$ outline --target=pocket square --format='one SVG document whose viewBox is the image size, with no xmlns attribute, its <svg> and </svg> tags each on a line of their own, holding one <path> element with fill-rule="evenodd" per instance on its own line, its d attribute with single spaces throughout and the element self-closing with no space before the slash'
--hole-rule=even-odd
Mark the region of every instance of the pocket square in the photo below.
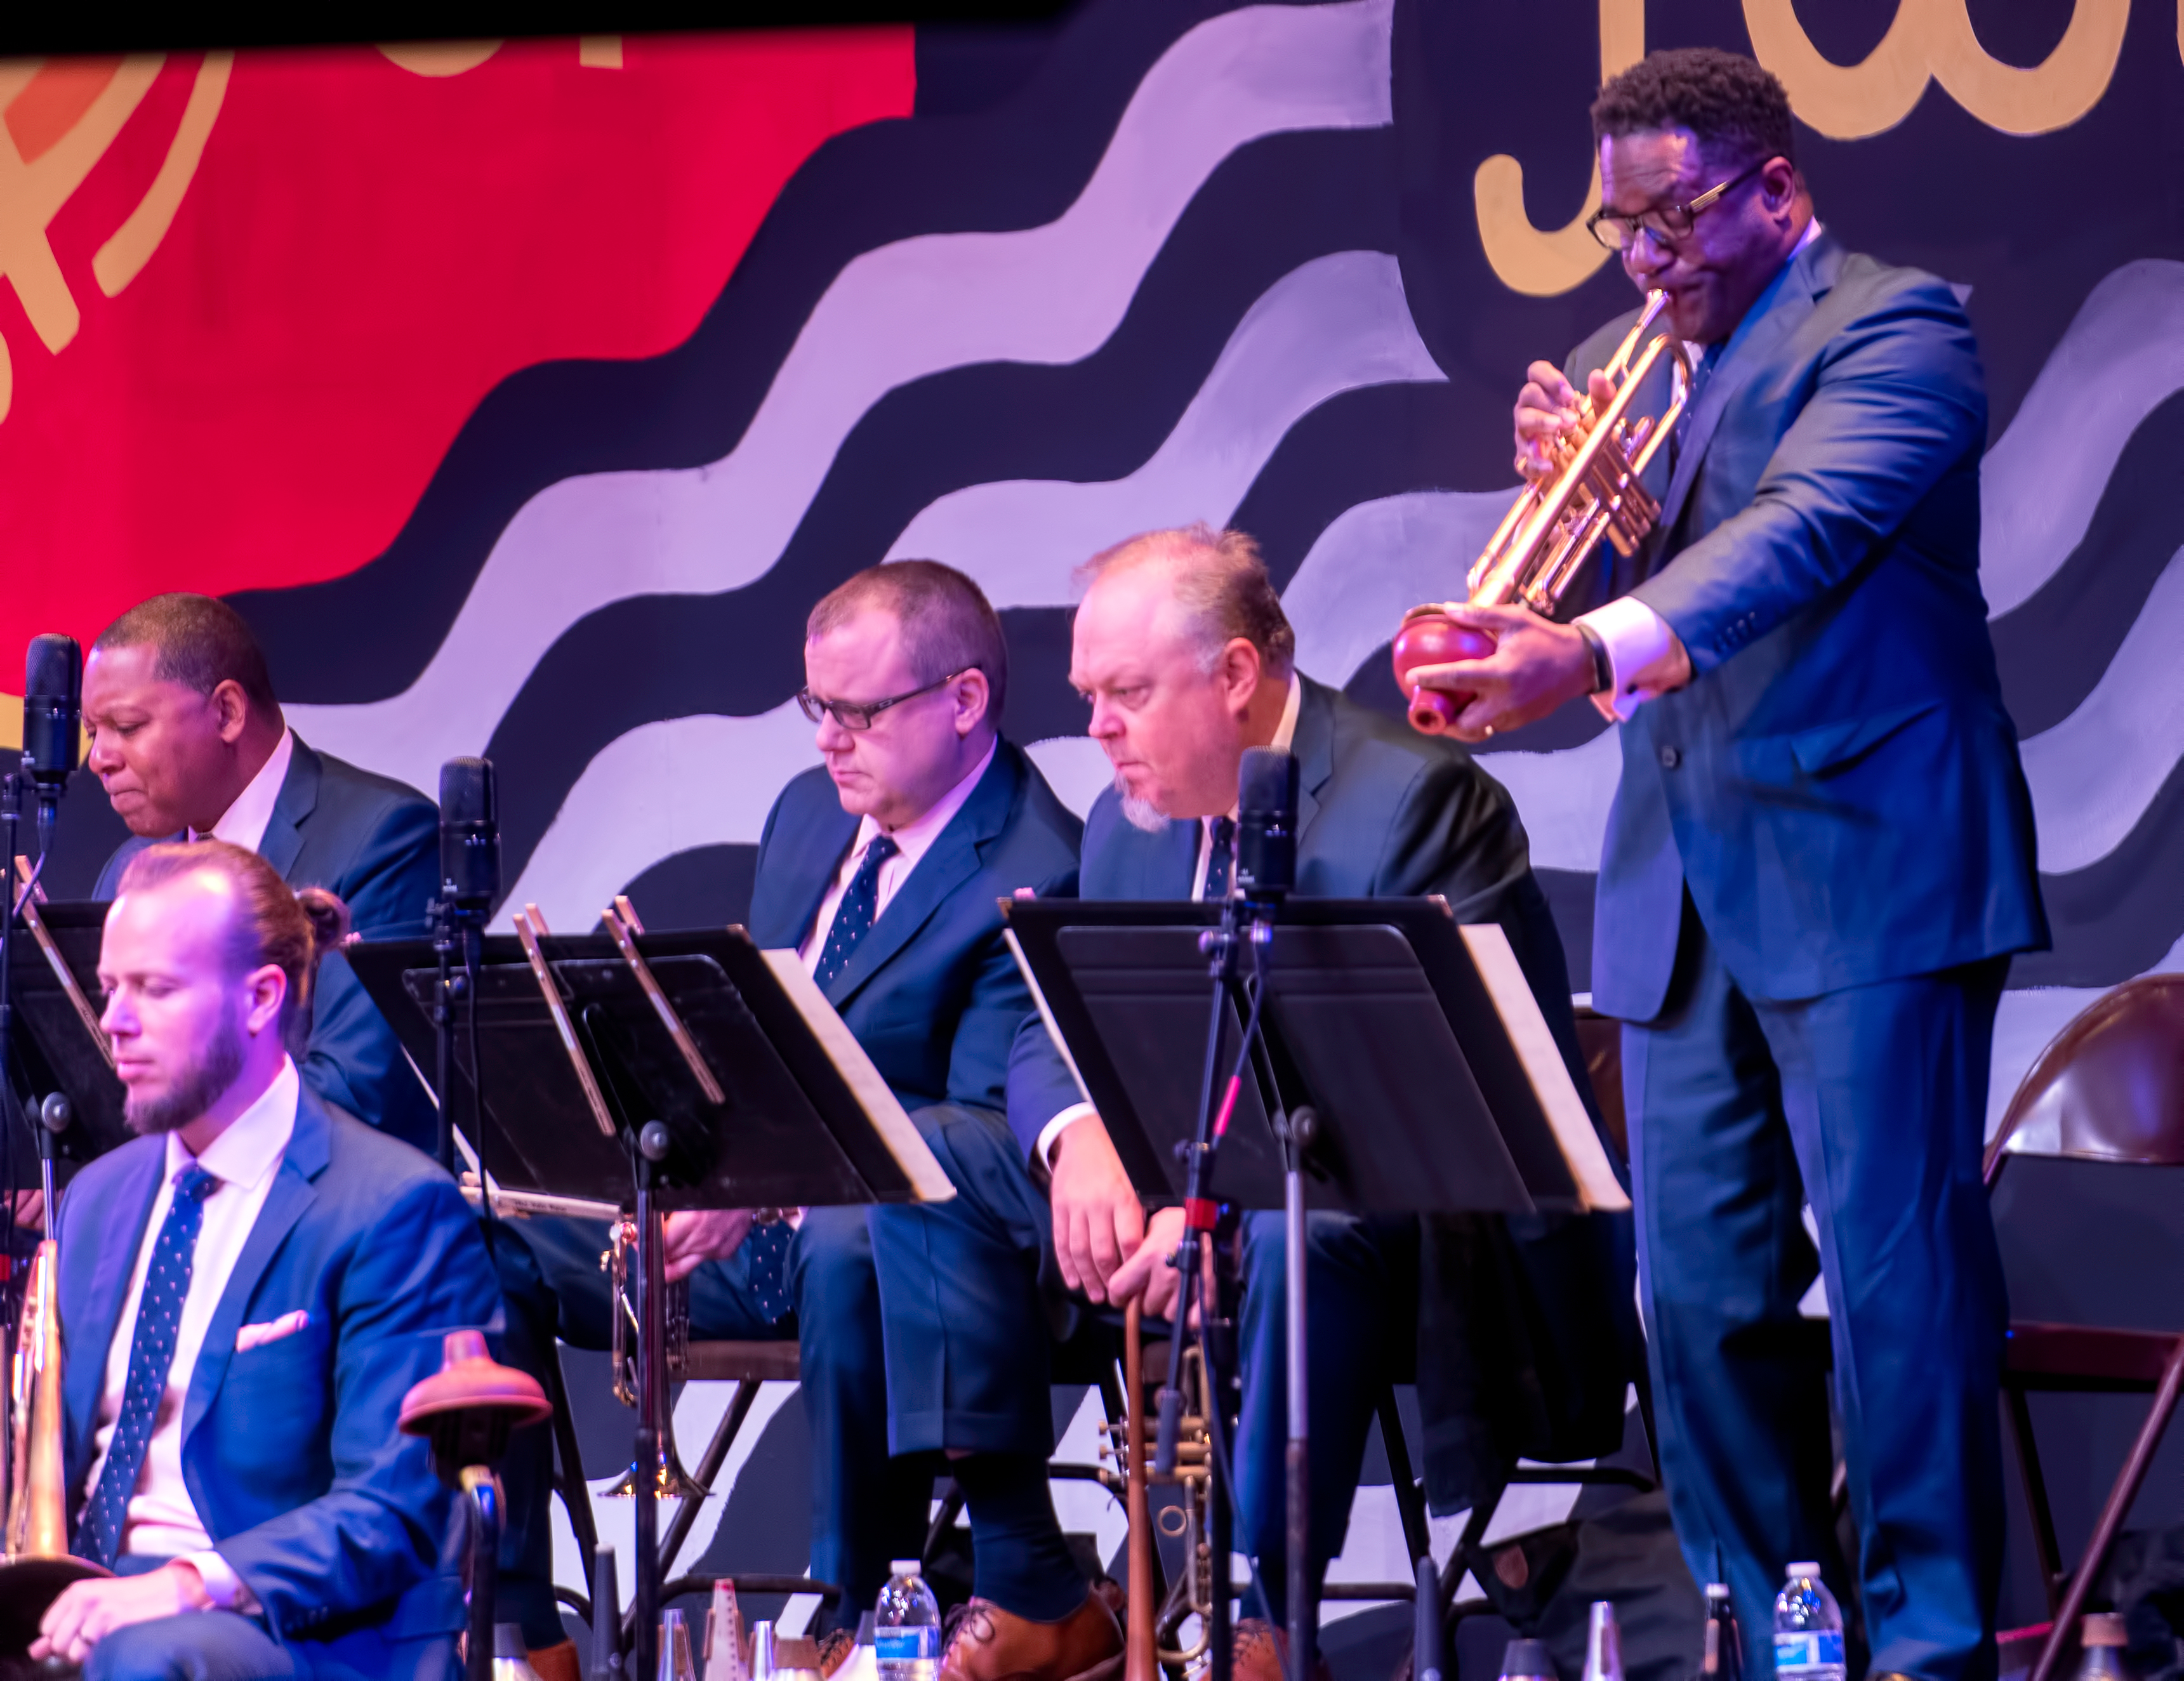
<svg viewBox="0 0 2184 1681">
<path fill-rule="evenodd" d="M 305 1329 L 310 1322 L 308 1311 L 296 1310 L 268 1322 L 242 1326 L 237 1333 L 236 1351 L 241 1353 L 287 1337 Z"/>
</svg>

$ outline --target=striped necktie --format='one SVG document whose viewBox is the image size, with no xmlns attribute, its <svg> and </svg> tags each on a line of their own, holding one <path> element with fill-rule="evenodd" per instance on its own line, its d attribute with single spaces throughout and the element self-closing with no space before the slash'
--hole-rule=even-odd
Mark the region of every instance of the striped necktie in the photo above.
<svg viewBox="0 0 2184 1681">
<path fill-rule="evenodd" d="M 110 1569 L 118 1556 L 129 1503 L 137 1483 L 173 1363 L 180 1318 L 190 1290 L 195 1246 L 203 1222 L 203 1200 L 220 1182 L 194 1163 L 178 1174 L 170 1205 L 157 1240 L 138 1304 L 123 1397 L 99 1481 L 83 1517 L 75 1550 L 79 1556 Z"/>
</svg>

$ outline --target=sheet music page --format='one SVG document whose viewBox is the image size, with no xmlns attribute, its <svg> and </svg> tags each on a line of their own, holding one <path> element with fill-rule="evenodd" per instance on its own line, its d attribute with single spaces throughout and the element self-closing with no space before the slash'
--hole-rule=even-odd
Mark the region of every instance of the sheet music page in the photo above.
<svg viewBox="0 0 2184 1681">
<path fill-rule="evenodd" d="M 953 1199 L 956 1190 L 922 1138 L 915 1125 L 855 1038 L 819 988 L 794 949 L 777 949 L 760 953 L 777 980 L 875 1124 L 887 1148 L 910 1181 L 919 1201 L 933 1202 Z"/>
<path fill-rule="evenodd" d="M 1089 1105 L 1093 1100 L 1068 1046 L 1062 1035 L 1013 929 L 1004 927 L 1006 943 L 1032 994 L 1040 1018 L 1052 1042 L 1061 1055 L 1084 1101 Z"/>
<path fill-rule="evenodd" d="M 1557 1047 L 1502 926 L 1459 924 L 1460 933 L 1524 1067 L 1587 1209 L 1620 1212 L 1630 1207 Z"/>
</svg>

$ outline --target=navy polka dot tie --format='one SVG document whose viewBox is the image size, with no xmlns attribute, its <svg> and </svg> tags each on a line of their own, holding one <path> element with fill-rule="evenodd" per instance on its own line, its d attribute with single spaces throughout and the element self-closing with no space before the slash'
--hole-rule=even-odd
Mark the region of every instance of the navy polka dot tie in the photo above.
<svg viewBox="0 0 2184 1681">
<path fill-rule="evenodd" d="M 882 866 L 900 850 L 896 842 L 886 835 L 878 835 L 871 843 L 839 904 L 813 978 L 822 989 L 831 984 L 846 966 L 855 949 L 874 925 L 877 915 L 878 877 Z"/>
<path fill-rule="evenodd" d="M 794 1231 L 786 1218 L 777 1218 L 753 1225 L 747 1239 L 749 1283 L 755 1302 L 769 1325 L 777 1325 L 789 1315 L 793 1305 L 787 1276 L 787 1261 Z"/>
<path fill-rule="evenodd" d="M 127 1508 L 140 1474 L 175 1355 L 180 1317 L 190 1289 L 195 1247 L 203 1223 L 203 1200 L 220 1182 L 194 1163 L 178 1175 L 170 1209 L 159 1233 L 138 1305 L 122 1401 L 98 1487 L 84 1515 L 75 1548 L 77 1556 L 110 1569 L 115 1561 L 125 1527 Z"/>
</svg>

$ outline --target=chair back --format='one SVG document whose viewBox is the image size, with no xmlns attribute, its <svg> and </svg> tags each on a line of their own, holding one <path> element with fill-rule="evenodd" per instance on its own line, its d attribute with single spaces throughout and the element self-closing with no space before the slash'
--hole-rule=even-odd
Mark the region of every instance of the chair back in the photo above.
<svg viewBox="0 0 2184 1681">
<path fill-rule="evenodd" d="M 2156 1165 L 2184 1165 L 2184 973 L 2135 978 L 2109 992 L 2070 1021 L 2042 1054 L 2015 1093 L 1985 1157 L 1985 1179 L 1991 1188 L 2009 1154 Z"/>
</svg>

